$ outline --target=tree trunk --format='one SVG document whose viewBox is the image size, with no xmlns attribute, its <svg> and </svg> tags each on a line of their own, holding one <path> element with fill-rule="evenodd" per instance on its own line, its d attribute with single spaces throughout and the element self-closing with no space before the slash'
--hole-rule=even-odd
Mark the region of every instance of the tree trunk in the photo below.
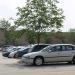
<svg viewBox="0 0 75 75">
<path fill-rule="evenodd" d="M 38 32 L 37 35 L 37 43 L 39 46 L 40 40 L 40 32 Z"/>
</svg>

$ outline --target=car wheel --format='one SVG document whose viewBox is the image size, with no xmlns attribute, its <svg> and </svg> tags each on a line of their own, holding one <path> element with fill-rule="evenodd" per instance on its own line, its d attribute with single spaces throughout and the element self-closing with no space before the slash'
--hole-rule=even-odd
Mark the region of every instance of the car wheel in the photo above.
<svg viewBox="0 0 75 75">
<path fill-rule="evenodd" d="M 75 64 L 75 56 L 73 59 L 73 64 Z"/>
<path fill-rule="evenodd" d="M 43 65 L 44 61 L 42 57 L 36 57 L 34 60 L 34 65 L 39 66 Z"/>
<path fill-rule="evenodd" d="M 16 54 L 15 53 L 14 58 L 18 58 L 18 54 Z"/>
<path fill-rule="evenodd" d="M 69 60 L 68 64 L 72 64 L 71 60 L 70 62 Z"/>
</svg>

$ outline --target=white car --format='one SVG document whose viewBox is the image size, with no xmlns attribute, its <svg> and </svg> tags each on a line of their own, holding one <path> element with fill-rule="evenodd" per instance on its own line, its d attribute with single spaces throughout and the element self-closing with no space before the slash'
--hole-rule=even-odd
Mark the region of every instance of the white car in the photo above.
<svg viewBox="0 0 75 75">
<path fill-rule="evenodd" d="M 71 62 L 75 63 L 75 46 L 71 44 L 56 44 L 48 46 L 41 50 L 37 52 L 34 52 L 23 55 L 23 56 L 21 60 L 23 63 L 28 64 L 41 65 L 43 65 L 45 63 L 58 62 L 67 62 L 71 63 Z"/>
<path fill-rule="evenodd" d="M 8 55 L 12 52 L 17 50 L 17 47 L 13 46 L 11 47 L 7 47 L 7 48 L 2 50 L 2 56 L 7 57 L 8 57 Z"/>
<path fill-rule="evenodd" d="M 14 56 L 17 52 L 18 51 L 14 51 L 10 53 L 8 57 L 11 58 L 15 57 Z"/>
</svg>

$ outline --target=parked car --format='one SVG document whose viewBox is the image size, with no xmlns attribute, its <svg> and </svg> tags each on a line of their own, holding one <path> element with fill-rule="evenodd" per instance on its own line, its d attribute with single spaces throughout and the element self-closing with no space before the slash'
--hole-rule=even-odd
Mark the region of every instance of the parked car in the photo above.
<svg viewBox="0 0 75 75">
<path fill-rule="evenodd" d="M 24 56 L 23 55 L 28 53 L 31 52 L 36 52 L 49 45 L 47 44 L 42 44 L 38 45 L 36 44 L 32 46 L 25 47 L 25 49 L 21 49 L 17 51 L 11 52 L 9 55 L 9 57 L 14 58 L 12 57 L 17 58 Z"/>
<path fill-rule="evenodd" d="M 13 47 L 9 47 L 5 49 L 2 51 L 2 56 L 7 57 L 8 57 L 11 52 L 19 50 L 21 48 Z"/>
<path fill-rule="evenodd" d="M 14 56 L 17 52 L 18 51 L 12 51 L 14 52 L 10 52 L 10 55 L 9 53 L 8 58 L 13 58 Z"/>
<path fill-rule="evenodd" d="M 45 63 L 60 62 L 70 62 L 75 63 L 75 45 L 69 44 L 56 44 L 48 46 L 41 50 L 37 52 L 34 52 L 23 55 L 21 60 L 23 63 L 30 64 L 39 65 L 43 65 Z"/>
<path fill-rule="evenodd" d="M 22 56 L 22 55 L 27 53 L 30 48 L 29 47 L 26 47 L 22 48 L 16 51 L 11 52 L 8 57 L 11 58 L 17 58 Z"/>
<path fill-rule="evenodd" d="M 16 46 L 8 45 L 3 45 L 2 47 L 2 51 L 4 51 L 11 48 L 15 47 Z"/>
<path fill-rule="evenodd" d="M 30 48 L 25 48 L 25 49 L 17 51 L 14 56 L 14 58 L 20 58 L 25 54 L 27 54 Z"/>
</svg>

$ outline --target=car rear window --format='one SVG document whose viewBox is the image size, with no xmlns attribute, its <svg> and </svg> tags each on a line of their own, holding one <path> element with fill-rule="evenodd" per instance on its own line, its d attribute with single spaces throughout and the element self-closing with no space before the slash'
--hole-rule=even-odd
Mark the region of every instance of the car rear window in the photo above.
<svg viewBox="0 0 75 75">
<path fill-rule="evenodd" d="M 39 51 L 49 45 L 37 45 L 35 46 L 34 46 L 31 52 L 35 52 Z"/>
</svg>

